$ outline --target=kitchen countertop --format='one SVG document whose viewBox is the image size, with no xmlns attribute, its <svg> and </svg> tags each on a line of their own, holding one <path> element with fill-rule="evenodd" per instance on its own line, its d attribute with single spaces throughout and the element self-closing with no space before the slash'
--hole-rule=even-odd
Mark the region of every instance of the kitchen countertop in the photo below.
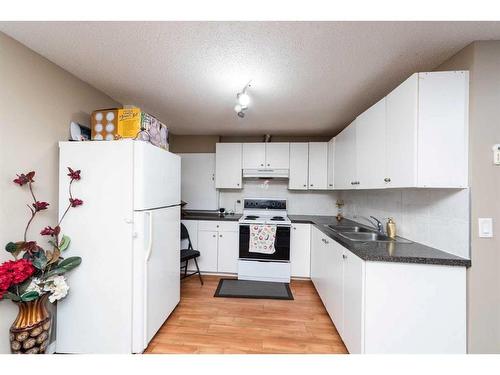
<svg viewBox="0 0 500 375">
<path fill-rule="evenodd" d="M 346 239 L 324 225 L 356 225 L 367 227 L 366 225 L 358 223 L 348 219 L 344 219 L 339 222 L 335 216 L 305 215 L 287 215 L 293 223 L 301 223 L 312 224 L 323 233 L 343 246 L 363 260 L 368 261 L 394 262 L 424 264 L 429 264 L 471 267 L 471 261 L 448 253 L 413 241 L 409 243 L 399 242 L 356 242 Z M 240 214 L 225 215 L 221 216 L 218 211 L 183 210 L 181 214 L 181 220 L 236 221 L 240 219 L 242 215 Z"/>
<path fill-rule="evenodd" d="M 222 215 L 217 211 L 191 210 L 181 210 L 181 220 L 197 220 L 220 221 L 237 221 L 241 218 L 242 214 L 230 214 Z"/>
<path fill-rule="evenodd" d="M 471 267 L 471 261 L 425 245 L 414 242 L 409 243 L 397 242 L 356 242 L 346 239 L 324 225 L 354 225 L 367 226 L 348 219 L 344 219 L 339 222 L 335 216 L 299 215 L 287 215 L 293 223 L 305 223 L 312 224 L 323 233 L 343 246 L 363 260 L 368 261 L 399 262 L 406 263 L 429 264 Z"/>
</svg>

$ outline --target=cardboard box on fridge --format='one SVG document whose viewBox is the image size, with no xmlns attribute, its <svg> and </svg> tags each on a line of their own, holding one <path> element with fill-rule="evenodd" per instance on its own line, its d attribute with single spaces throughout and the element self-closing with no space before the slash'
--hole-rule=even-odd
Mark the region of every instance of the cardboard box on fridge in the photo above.
<svg viewBox="0 0 500 375">
<path fill-rule="evenodd" d="M 91 136 L 92 140 L 114 140 L 124 138 L 135 138 L 139 140 L 151 142 L 154 145 L 168 150 L 168 127 L 153 116 L 140 110 L 139 108 L 114 109 L 105 109 L 94 111 L 91 116 Z"/>
<path fill-rule="evenodd" d="M 93 112 L 91 116 L 91 140 L 113 140 L 123 138 L 135 138 L 141 130 L 141 111 L 139 108 L 121 109 L 111 108 L 113 109 L 102 109 Z"/>
</svg>

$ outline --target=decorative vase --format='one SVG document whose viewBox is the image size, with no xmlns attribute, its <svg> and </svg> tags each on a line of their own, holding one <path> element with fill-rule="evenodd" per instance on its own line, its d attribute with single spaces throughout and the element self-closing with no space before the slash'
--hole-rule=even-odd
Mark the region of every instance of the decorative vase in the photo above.
<svg viewBox="0 0 500 375">
<path fill-rule="evenodd" d="M 50 338 L 52 318 L 47 309 L 46 305 L 48 298 L 48 294 L 45 294 L 35 300 L 27 302 L 14 302 L 18 305 L 19 311 L 16 319 L 10 328 L 10 341 L 11 353 L 16 354 L 44 354 L 49 343 Z"/>
</svg>

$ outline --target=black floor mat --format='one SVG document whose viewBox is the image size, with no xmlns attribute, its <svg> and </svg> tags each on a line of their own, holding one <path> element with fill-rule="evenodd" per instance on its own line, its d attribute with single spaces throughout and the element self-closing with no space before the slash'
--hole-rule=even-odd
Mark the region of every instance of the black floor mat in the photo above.
<svg viewBox="0 0 500 375">
<path fill-rule="evenodd" d="M 243 280 L 231 279 L 221 279 L 216 290 L 214 297 L 242 298 L 265 299 L 293 300 L 294 299 L 288 283 L 259 281 Z"/>
</svg>

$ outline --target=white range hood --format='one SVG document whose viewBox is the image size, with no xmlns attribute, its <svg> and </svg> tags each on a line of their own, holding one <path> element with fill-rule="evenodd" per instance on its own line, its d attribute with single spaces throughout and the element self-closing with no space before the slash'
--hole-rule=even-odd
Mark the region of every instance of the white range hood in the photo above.
<svg viewBox="0 0 500 375">
<path fill-rule="evenodd" d="M 289 170 L 287 169 L 243 169 L 243 178 L 273 178 L 288 179 L 289 177 Z"/>
</svg>

